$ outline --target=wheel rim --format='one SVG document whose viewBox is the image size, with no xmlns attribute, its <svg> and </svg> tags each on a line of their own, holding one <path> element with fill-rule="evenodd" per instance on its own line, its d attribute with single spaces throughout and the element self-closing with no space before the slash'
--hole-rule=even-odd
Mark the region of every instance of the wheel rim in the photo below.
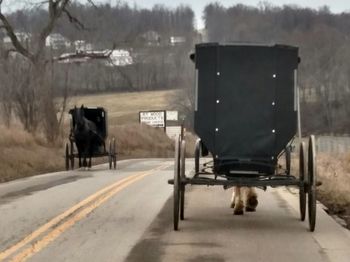
<svg viewBox="0 0 350 262">
<path fill-rule="evenodd" d="M 197 139 L 195 147 L 195 174 L 198 174 L 199 170 L 199 166 L 200 152 L 200 141 L 202 140 L 198 139 Z"/>
<path fill-rule="evenodd" d="M 70 158 L 71 168 L 73 171 L 74 167 L 74 155 L 73 148 L 74 150 L 73 144 L 74 143 L 70 142 Z"/>
<path fill-rule="evenodd" d="M 68 143 L 66 143 L 65 150 L 65 165 L 67 172 L 69 169 L 69 147 Z"/>
<path fill-rule="evenodd" d="M 309 225 L 310 231 L 313 232 L 315 228 L 316 220 L 316 160 L 315 141 L 315 137 L 312 135 L 309 140 L 308 164 L 308 205 Z"/>
<path fill-rule="evenodd" d="M 305 162 L 306 164 L 306 159 L 305 144 L 303 141 L 300 145 L 299 160 L 299 179 L 301 184 L 299 188 L 299 195 L 300 213 L 300 217 L 301 221 L 304 221 L 305 220 L 306 208 L 306 200 L 305 181 L 306 167 Z"/>
<path fill-rule="evenodd" d="M 108 155 L 109 165 L 109 169 L 112 169 L 112 143 L 113 142 L 109 141 L 109 150 Z"/>
<path fill-rule="evenodd" d="M 183 220 L 184 220 L 184 213 L 185 195 L 185 185 L 184 183 L 186 178 L 185 171 L 185 163 L 186 157 L 185 159 L 186 151 L 186 145 L 185 140 L 182 140 L 181 143 L 180 162 L 180 181 L 179 185 L 180 193 L 180 219 Z"/>
<path fill-rule="evenodd" d="M 116 155 L 116 142 L 114 138 L 113 139 L 113 168 L 116 169 L 116 160 L 117 162 Z"/>
<path fill-rule="evenodd" d="M 175 154 L 174 173 L 174 182 L 173 199 L 174 203 L 173 204 L 173 214 L 174 230 L 178 230 L 179 214 L 179 191 L 180 169 L 180 159 L 179 155 L 180 151 L 179 148 L 179 144 L 180 140 L 178 138 L 175 142 Z"/>
<path fill-rule="evenodd" d="M 286 167 L 286 171 L 287 175 L 290 175 L 291 173 L 290 174 L 291 170 L 291 151 L 290 146 L 287 146 L 286 148 L 285 155 Z"/>
</svg>

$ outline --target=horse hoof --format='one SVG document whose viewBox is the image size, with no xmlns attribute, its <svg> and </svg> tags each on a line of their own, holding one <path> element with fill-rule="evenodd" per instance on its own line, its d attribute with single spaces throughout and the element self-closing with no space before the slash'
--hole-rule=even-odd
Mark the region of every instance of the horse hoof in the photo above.
<svg viewBox="0 0 350 262">
<path fill-rule="evenodd" d="M 234 209 L 233 208 L 235 207 L 235 203 L 233 201 L 230 206 L 230 208 Z"/>
<path fill-rule="evenodd" d="M 247 212 L 254 212 L 257 210 L 254 208 L 250 207 L 246 207 L 245 210 Z"/>
<path fill-rule="evenodd" d="M 244 213 L 243 209 L 239 209 L 241 210 L 234 210 L 233 214 L 236 215 L 243 215 Z"/>
<path fill-rule="evenodd" d="M 255 210 L 258 204 L 258 201 L 256 196 L 253 196 L 249 198 L 246 204 L 247 208 L 253 209 Z"/>
<path fill-rule="evenodd" d="M 238 201 L 240 202 L 237 204 L 235 204 L 235 209 L 234 207 L 233 214 L 236 215 L 243 215 L 244 211 L 244 206 L 242 201 Z"/>
</svg>

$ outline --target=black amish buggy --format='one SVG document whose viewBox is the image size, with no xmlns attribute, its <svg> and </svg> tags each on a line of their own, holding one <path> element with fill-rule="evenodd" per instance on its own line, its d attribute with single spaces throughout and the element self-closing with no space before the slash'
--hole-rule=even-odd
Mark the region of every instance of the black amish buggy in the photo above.
<svg viewBox="0 0 350 262">
<path fill-rule="evenodd" d="M 105 141 L 108 135 L 107 111 L 102 107 L 84 107 L 83 105 L 79 108 L 75 107 L 69 110 L 69 113 L 71 117 L 70 126 L 69 142 L 66 143 L 65 150 L 65 160 L 66 170 L 74 169 L 75 158 L 79 159 L 78 166 L 81 167 L 91 167 L 91 157 L 103 157 L 107 156 L 109 161 L 109 169 L 116 168 L 117 155 L 116 148 L 116 142 L 114 136 L 109 142 L 109 147 L 107 151 Z M 82 158 L 84 162 L 81 162 Z M 88 163 L 86 159 L 89 159 Z"/>
<path fill-rule="evenodd" d="M 229 44 L 208 43 L 196 45 L 195 52 L 189 57 L 195 62 L 196 76 L 194 129 L 199 138 L 195 146 L 195 170 L 189 174 L 185 175 L 185 138 L 180 136 L 175 142 L 175 166 L 174 179 L 167 181 L 174 186 L 174 230 L 178 229 L 179 218 L 184 220 L 184 202 L 186 185 L 193 185 L 222 186 L 226 189 L 233 187 L 258 187 L 264 189 L 269 186 L 273 187 L 282 186 L 295 186 L 299 188 L 300 196 L 300 208 L 301 220 L 304 221 L 306 210 L 306 194 L 308 197 L 309 229 L 314 232 L 316 217 L 316 171 L 315 140 L 314 136 L 310 136 L 307 153 L 305 143 L 301 141 L 299 153 L 300 163 L 298 176 L 293 176 L 290 171 L 292 142 L 298 132 L 300 137 L 300 123 L 299 102 L 297 80 L 297 70 L 300 60 L 297 47 L 282 45 Z M 282 155 L 285 159 L 286 167 L 282 169 L 278 162 Z M 211 155 L 208 161 L 200 165 L 200 157 Z"/>
</svg>

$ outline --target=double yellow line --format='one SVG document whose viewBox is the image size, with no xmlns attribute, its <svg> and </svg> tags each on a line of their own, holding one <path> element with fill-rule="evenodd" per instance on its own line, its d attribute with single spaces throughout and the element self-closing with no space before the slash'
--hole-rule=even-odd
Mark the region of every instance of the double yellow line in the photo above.
<svg viewBox="0 0 350 262">
<path fill-rule="evenodd" d="M 145 172 L 140 172 L 123 179 L 98 191 L 67 210 L 63 213 L 57 216 L 36 230 L 34 231 L 17 243 L 0 253 L 0 262 L 7 258 L 32 241 L 42 235 L 44 235 L 29 247 L 25 249 L 11 259 L 10 261 L 15 262 L 25 261 L 36 253 L 40 252 L 44 248 L 77 222 L 84 218 L 90 213 L 120 191 L 139 180 L 155 172 L 166 168 L 173 164 L 164 164 L 158 167 Z M 51 231 L 47 232 L 49 229 L 53 229 Z"/>
</svg>

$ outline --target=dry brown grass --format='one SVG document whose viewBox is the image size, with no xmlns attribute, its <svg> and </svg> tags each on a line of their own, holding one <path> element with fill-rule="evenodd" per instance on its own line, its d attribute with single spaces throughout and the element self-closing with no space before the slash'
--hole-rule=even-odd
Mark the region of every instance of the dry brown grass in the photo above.
<svg viewBox="0 0 350 262">
<path fill-rule="evenodd" d="M 323 184 L 317 187 L 317 194 L 318 200 L 322 202 L 328 209 L 329 213 L 339 215 L 344 218 L 350 229 L 350 158 L 350 154 L 340 154 L 318 153 L 317 156 L 317 180 Z M 292 171 L 293 175 L 298 176 L 299 164 L 299 158 L 294 154 L 292 162 Z"/>
<path fill-rule="evenodd" d="M 317 180 L 322 183 L 318 188 L 318 193 L 319 197 L 327 206 L 331 206 L 336 209 L 337 204 L 339 207 L 350 206 L 350 154 L 346 155 L 342 154 L 317 153 Z M 292 165 L 292 174 L 298 177 L 299 167 L 299 160 L 297 156 L 293 154 Z"/>
<path fill-rule="evenodd" d="M 110 137 L 115 137 L 117 142 L 117 146 L 118 154 L 123 158 L 129 158 L 131 157 L 136 158 L 159 157 L 172 157 L 174 153 L 173 154 L 174 146 L 173 141 L 169 139 L 162 129 L 158 129 L 154 128 L 144 125 L 134 124 L 129 125 L 113 126 L 110 130 Z"/>
<path fill-rule="evenodd" d="M 0 133 L 2 134 L 0 138 L 0 164 L 1 168 L 0 177 L 0 182 L 11 180 L 18 178 L 30 176 L 40 173 L 59 170 L 63 168 L 62 150 L 56 147 L 50 146 L 45 143 L 45 140 L 39 137 L 35 137 L 19 128 L 13 128 L 10 130 L 0 126 Z"/>
<path fill-rule="evenodd" d="M 55 146 L 45 143 L 45 140 L 39 137 L 34 137 L 30 134 L 20 129 L 8 129 L 0 126 L 0 132 L 2 135 L 0 139 L 0 164 L 1 168 L 0 175 L 0 182 L 3 182 L 15 179 L 53 171 L 59 171 L 64 169 L 64 151 L 63 146 Z M 110 137 L 116 137 L 118 154 L 119 159 L 134 158 L 165 157 L 173 157 L 174 144 L 172 140 L 167 137 L 163 130 L 137 124 L 129 124 L 131 125 L 114 126 L 110 128 Z M 107 161 L 107 158 L 93 159 L 93 165 Z"/>
<path fill-rule="evenodd" d="M 350 155 L 338 155 L 322 154 L 318 154 L 317 162 L 318 164 L 318 178 L 322 181 L 322 185 L 318 189 L 319 196 L 323 203 L 332 208 L 333 212 L 341 212 L 346 207 L 350 208 L 350 175 L 349 177 L 350 169 Z"/>
</svg>

